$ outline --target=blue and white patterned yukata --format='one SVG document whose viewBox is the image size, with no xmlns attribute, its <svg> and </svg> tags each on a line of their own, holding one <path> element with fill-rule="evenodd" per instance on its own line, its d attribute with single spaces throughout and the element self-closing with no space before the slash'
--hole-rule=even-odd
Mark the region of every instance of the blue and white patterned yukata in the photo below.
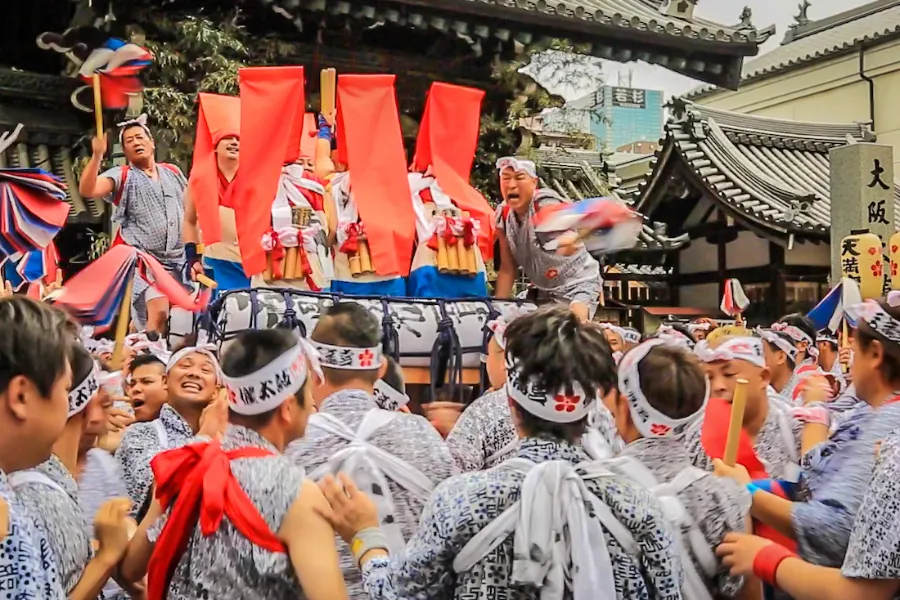
<svg viewBox="0 0 900 600">
<path fill-rule="evenodd" d="M 804 495 L 809 497 L 806 502 L 794 502 L 791 514 L 791 520 L 800 556 L 808 562 L 826 567 L 840 567 L 844 560 L 852 528 L 875 466 L 877 445 L 894 429 L 900 428 L 900 404 L 888 404 L 876 410 L 855 410 L 826 441 L 813 448 L 803 457 L 804 477 Z"/>
<path fill-rule="evenodd" d="M 149 422 L 135 423 L 129 426 L 123 436 L 115 455 L 121 467 L 129 497 L 133 503 L 133 514 L 137 514 L 146 502 L 148 493 L 153 482 L 153 475 L 150 462 L 161 451 L 180 447 L 188 443 L 195 436 L 190 426 L 169 404 L 164 404 L 157 419 Z"/>
<path fill-rule="evenodd" d="M 0 472 L 0 498 L 7 504 L 9 516 L 6 526 L 7 534 L 0 542 L 0 597 L 11 600 L 62 600 L 65 596 L 53 556 L 45 534 L 27 514 L 20 504 L 4 473 Z"/>
<path fill-rule="evenodd" d="M 119 226 L 122 239 L 129 245 L 153 255 L 179 282 L 184 280 L 185 253 L 182 238 L 182 229 L 184 217 L 184 194 L 188 181 L 178 168 L 171 165 L 162 166 L 156 163 L 157 181 L 139 169 L 130 165 L 125 180 L 124 189 L 119 193 L 122 179 L 123 167 L 119 166 L 104 171 L 99 177 L 110 179 L 114 184 L 114 192 L 106 199 L 111 202 L 118 198 L 118 203 L 114 210 L 113 219 Z M 133 295 L 136 321 L 142 326 L 147 318 L 144 294 L 150 285 L 138 276 L 135 280 Z"/>
<path fill-rule="evenodd" d="M 423 513 L 417 530 L 402 554 L 368 561 L 363 565 L 363 581 L 370 599 L 375 600 L 487 600 L 532 600 L 539 596 L 535 590 L 518 589 L 510 585 L 513 557 L 513 536 L 508 537 L 469 570 L 458 575 L 454 572 L 453 561 L 472 538 L 518 500 L 524 477 L 520 472 L 505 468 L 502 464 L 487 471 L 467 473 L 450 478 L 435 490 Z M 631 533 L 640 550 L 637 556 L 629 555 L 612 535 L 604 528 L 613 570 L 617 600 L 680 599 L 681 567 L 675 540 L 657 499 L 648 491 L 626 479 L 611 475 L 600 479 L 586 482 L 588 489 L 607 505 L 613 514 Z M 577 465 L 590 459 L 579 447 L 547 439 L 526 438 L 521 441 L 518 456 L 538 464 L 546 461 L 561 460 Z"/>
</svg>

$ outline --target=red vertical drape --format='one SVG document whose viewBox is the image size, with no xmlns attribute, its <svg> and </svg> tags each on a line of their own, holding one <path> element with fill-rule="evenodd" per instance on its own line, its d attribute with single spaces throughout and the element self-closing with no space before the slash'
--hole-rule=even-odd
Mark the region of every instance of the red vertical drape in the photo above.
<svg viewBox="0 0 900 600">
<path fill-rule="evenodd" d="M 264 272 L 266 265 L 265 253 L 260 244 L 263 234 L 270 228 L 272 203 L 276 195 L 279 178 L 284 164 L 296 160 L 299 152 L 304 112 L 304 69 L 296 67 L 255 67 L 240 69 L 241 111 L 241 167 L 231 187 L 232 201 L 235 210 L 236 226 L 244 270 L 248 277 Z"/>
<path fill-rule="evenodd" d="M 383 276 L 408 276 L 411 265 L 415 235 L 415 217 L 407 175 L 406 160 L 399 119 L 393 75 L 339 75 L 337 86 L 339 160 L 349 165 L 351 185 L 355 202 L 366 231 L 375 272 Z"/>
<path fill-rule="evenodd" d="M 435 81 L 430 90 L 418 136 L 413 166 L 414 170 L 423 172 L 431 165 L 438 183 L 462 211 L 467 211 L 482 224 L 477 240 L 483 256 L 487 260 L 493 253 L 494 211 L 482 194 L 469 184 L 469 179 L 479 137 L 481 109 L 484 91 Z"/>
</svg>

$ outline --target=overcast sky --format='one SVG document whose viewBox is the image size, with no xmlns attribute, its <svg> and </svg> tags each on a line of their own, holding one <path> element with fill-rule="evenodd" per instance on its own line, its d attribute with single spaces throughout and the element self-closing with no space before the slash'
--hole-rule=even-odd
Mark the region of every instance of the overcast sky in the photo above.
<svg viewBox="0 0 900 600">
<path fill-rule="evenodd" d="M 740 20 L 740 14 L 744 6 L 750 6 L 753 12 L 753 24 L 760 29 L 774 23 L 777 29 L 775 35 L 760 49 L 763 53 L 779 45 L 787 29 L 799 12 L 798 4 L 801 0 L 700 0 L 696 15 L 724 24 L 737 24 Z M 626 72 L 633 68 L 633 87 L 651 89 L 661 89 L 668 95 L 681 94 L 697 86 L 698 82 L 660 67 L 650 66 L 644 63 L 631 63 L 625 64 L 607 61 L 602 61 L 604 65 L 603 69 L 608 83 L 616 85 L 618 71 Z M 867 3 L 872 0 L 811 0 L 811 6 L 807 15 L 814 21 Z M 568 89 L 555 90 L 570 99 L 591 91 L 591 89 L 575 91 Z"/>
</svg>

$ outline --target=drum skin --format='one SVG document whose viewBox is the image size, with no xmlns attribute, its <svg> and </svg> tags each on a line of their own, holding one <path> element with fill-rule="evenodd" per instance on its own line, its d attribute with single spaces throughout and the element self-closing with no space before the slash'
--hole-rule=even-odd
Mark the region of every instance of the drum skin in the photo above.
<svg viewBox="0 0 900 600">
<path fill-rule="evenodd" d="M 485 326 L 492 312 L 507 314 L 518 306 L 535 307 L 520 300 L 501 300 L 489 298 L 445 299 L 415 299 L 411 298 L 346 296 L 302 291 L 284 288 L 259 288 L 252 290 L 238 290 L 225 293 L 209 310 L 215 329 L 212 338 L 222 344 L 245 330 L 273 328 L 286 322 L 285 315 L 290 308 L 297 325 L 308 334 L 313 330 L 321 313 L 336 302 L 357 302 L 365 306 L 385 327 L 385 313 L 390 316 L 391 326 L 396 333 L 401 366 L 426 367 L 431 365 L 435 342 L 439 337 L 439 326 L 444 316 L 454 330 L 463 351 L 463 367 L 479 367 L 485 336 Z M 190 319 L 177 318 L 174 314 L 170 322 L 170 343 L 174 343 L 191 328 Z"/>
</svg>

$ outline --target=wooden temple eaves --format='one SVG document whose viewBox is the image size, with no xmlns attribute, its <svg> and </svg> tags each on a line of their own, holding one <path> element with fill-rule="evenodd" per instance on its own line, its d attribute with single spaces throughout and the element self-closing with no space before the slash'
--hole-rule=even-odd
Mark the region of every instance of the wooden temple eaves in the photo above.
<svg viewBox="0 0 900 600">
<path fill-rule="evenodd" d="M 60 76 L 39 74 L 0 68 L 0 132 L 11 131 L 20 123 L 24 126 L 15 143 L 0 155 L 0 168 L 41 168 L 62 178 L 67 185 L 67 201 L 70 206 L 69 223 L 99 222 L 105 211 L 104 200 L 84 199 L 79 195 L 74 163 L 86 153 L 83 145 L 78 144 L 86 127 L 92 120 L 91 116 L 73 109 L 69 99 L 71 94 L 78 85 L 77 80 Z"/>
<path fill-rule="evenodd" d="M 791 239 L 798 238 L 813 241 L 827 241 L 831 218 L 830 149 L 852 142 L 871 142 L 876 138 L 865 123 L 832 124 L 799 122 L 740 114 L 711 108 L 677 99 L 673 104 L 673 116 L 666 125 L 652 171 L 641 186 L 635 206 L 642 213 L 680 228 L 684 218 L 700 202 L 706 202 L 748 229 L 781 245 L 789 245 Z M 895 185 L 895 200 L 900 203 L 900 191 Z"/>
<path fill-rule="evenodd" d="M 580 51 L 602 58 L 624 62 L 637 60 L 659 65 L 705 82 L 733 89 L 738 87 L 744 58 L 757 55 L 760 46 L 774 32 L 772 28 L 758 30 L 745 18 L 738 25 L 727 26 L 696 17 L 684 18 L 667 14 L 660 0 L 380 0 L 255 0 L 267 4 L 302 23 L 304 16 L 312 14 L 343 15 L 375 24 L 387 23 L 460 36 L 484 46 L 518 43 L 525 47 L 555 39 L 564 39 L 578 46 Z M 684 4 L 694 5 L 696 0 L 682 0 Z"/>
</svg>

